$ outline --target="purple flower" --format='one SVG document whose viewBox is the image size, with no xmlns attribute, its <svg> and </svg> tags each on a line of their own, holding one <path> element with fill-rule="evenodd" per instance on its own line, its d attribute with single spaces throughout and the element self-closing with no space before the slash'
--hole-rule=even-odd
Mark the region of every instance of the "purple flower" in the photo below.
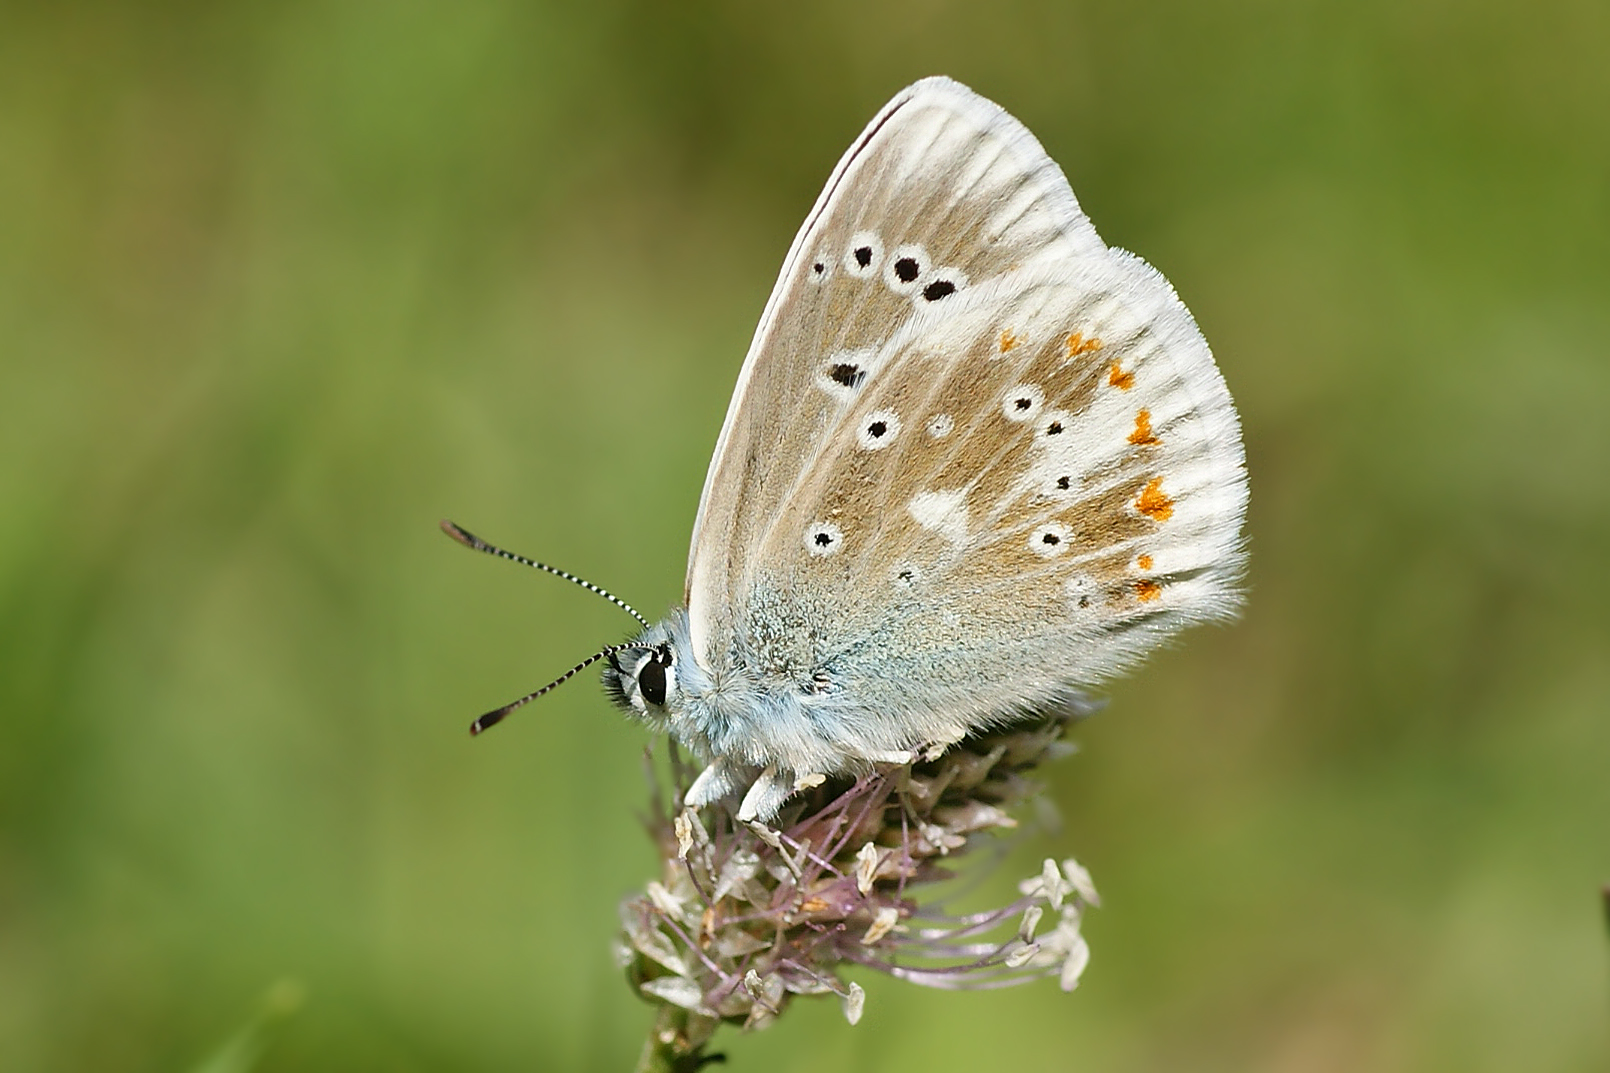
<svg viewBox="0 0 1610 1073">
<path fill-rule="evenodd" d="M 1041 872 L 1019 884 L 1020 897 L 995 909 L 964 915 L 946 913 L 939 898 L 962 878 L 953 866 L 985 833 L 1018 826 L 1009 810 L 1039 797 L 1043 787 L 1028 775 L 1039 763 L 1074 751 L 1062 734 L 1079 712 L 1069 711 L 1038 723 L 989 732 L 924 754 L 907 766 L 884 766 L 855 780 L 823 780 L 801 787 L 772 826 L 739 822 L 726 802 L 697 813 L 678 805 L 696 770 L 672 748 L 671 765 L 678 793 L 672 808 L 657 804 L 648 825 L 665 862 L 662 877 L 621 905 L 620 960 L 637 992 L 661 1008 L 639 1069 L 695 1070 L 715 1029 L 724 1021 L 753 1030 L 771 1024 L 797 995 L 837 995 L 851 1025 L 861 1018 L 866 993 L 840 976 L 845 967 L 858 966 L 927 986 L 954 989 L 994 989 L 1054 976 L 1071 992 L 1090 957 L 1080 926 L 1085 909 L 1100 903 L 1088 873 L 1074 861 L 1045 861 Z"/>
</svg>

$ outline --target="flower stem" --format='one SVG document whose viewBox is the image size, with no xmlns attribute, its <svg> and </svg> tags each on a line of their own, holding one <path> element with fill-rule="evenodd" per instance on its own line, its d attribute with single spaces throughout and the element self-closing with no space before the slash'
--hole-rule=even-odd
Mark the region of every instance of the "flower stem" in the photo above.
<svg viewBox="0 0 1610 1073">
<path fill-rule="evenodd" d="M 709 1062 L 721 1060 L 719 1056 L 708 1056 L 703 1052 L 718 1023 L 714 1019 L 696 1016 L 685 1009 L 668 1004 L 660 1006 L 635 1068 L 635 1073 L 695 1073 Z"/>
</svg>

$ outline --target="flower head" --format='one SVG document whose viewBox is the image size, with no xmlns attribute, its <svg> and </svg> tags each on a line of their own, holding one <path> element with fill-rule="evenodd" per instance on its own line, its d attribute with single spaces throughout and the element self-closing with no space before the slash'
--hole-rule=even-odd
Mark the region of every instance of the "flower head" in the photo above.
<svg viewBox="0 0 1610 1073">
<path fill-rule="evenodd" d="M 956 884 L 956 859 L 975 847 L 981 834 L 1018 826 L 1009 810 L 1038 796 L 1043 788 L 1028 774 L 1043 761 L 1074 750 L 1062 737 L 1069 722 L 1084 711 L 1067 711 L 1033 724 L 994 730 L 924 754 L 905 766 L 883 766 L 857 779 L 828 780 L 804 789 L 771 826 L 739 822 L 724 803 L 703 810 L 657 807 L 649 825 L 663 857 L 663 875 L 621 906 L 620 960 L 639 993 L 661 1008 L 647 1051 L 644 1068 L 694 1068 L 714 1029 L 723 1021 L 757 1029 L 773 1022 L 797 995 L 836 995 L 851 1025 L 861 1018 L 866 993 L 840 974 L 855 965 L 928 986 L 952 989 L 999 988 L 1055 975 L 1065 990 L 1074 989 L 1090 955 L 1079 928 L 1086 909 L 1099 903 L 1088 873 L 1074 861 L 1045 861 L 1042 871 L 1019 885 L 1019 898 L 997 908 L 965 915 L 949 914 L 938 899 Z M 672 771 L 680 797 L 694 773 L 672 749 Z"/>
</svg>

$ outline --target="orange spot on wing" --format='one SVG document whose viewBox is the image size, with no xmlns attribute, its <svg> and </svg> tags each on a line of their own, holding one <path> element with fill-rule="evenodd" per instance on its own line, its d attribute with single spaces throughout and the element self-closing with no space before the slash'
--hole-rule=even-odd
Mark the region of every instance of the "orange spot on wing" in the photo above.
<svg viewBox="0 0 1610 1073">
<path fill-rule="evenodd" d="M 1158 599 L 1161 594 L 1161 587 L 1155 582 L 1148 580 L 1141 580 L 1134 583 L 1134 591 L 1141 602 L 1148 602 Z"/>
<path fill-rule="evenodd" d="M 1126 392 L 1134 385 L 1134 373 L 1125 372 L 1119 363 L 1113 362 L 1110 367 L 1108 378 L 1108 384 Z"/>
<path fill-rule="evenodd" d="M 1134 503 L 1135 510 L 1157 522 L 1167 521 L 1173 513 L 1174 503 L 1161 489 L 1162 477 L 1154 477 L 1141 491 Z"/>
<path fill-rule="evenodd" d="M 1153 558 L 1149 555 L 1142 555 L 1138 557 L 1137 564 L 1140 570 L 1148 570 L 1152 569 L 1153 563 Z"/>
<path fill-rule="evenodd" d="M 1001 353 L 1007 352 L 1016 347 L 1020 339 L 1009 330 L 1004 330 L 1000 333 L 999 342 L 999 348 Z"/>
<path fill-rule="evenodd" d="M 1092 337 L 1087 339 L 1079 332 L 1073 332 L 1067 338 L 1067 354 L 1070 359 L 1080 355 L 1098 350 L 1103 346 L 1102 341 L 1098 338 Z"/>
<path fill-rule="evenodd" d="M 1128 437 L 1128 442 L 1135 445 L 1155 445 L 1161 442 L 1152 432 L 1149 410 L 1142 409 L 1137 412 L 1135 428 Z"/>
</svg>

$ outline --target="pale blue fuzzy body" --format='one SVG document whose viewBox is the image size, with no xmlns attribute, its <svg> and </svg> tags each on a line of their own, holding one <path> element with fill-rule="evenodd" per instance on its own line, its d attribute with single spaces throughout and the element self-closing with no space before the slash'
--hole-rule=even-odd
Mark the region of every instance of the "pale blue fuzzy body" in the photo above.
<svg viewBox="0 0 1610 1073">
<path fill-rule="evenodd" d="M 768 819 L 800 781 L 816 775 L 858 774 L 878 763 L 908 763 L 919 747 L 949 744 L 982 727 L 1031 717 L 1054 708 L 1089 708 L 1085 695 L 1061 683 L 1028 681 L 1027 690 L 1002 698 L 992 710 L 979 707 L 990 693 L 974 684 L 967 692 L 972 704 L 945 703 L 947 696 L 923 685 L 937 669 L 927 660 L 910 661 L 865 645 L 814 661 L 797 662 L 745 642 L 702 662 L 693 652 L 687 613 L 678 608 L 613 657 L 603 673 L 606 688 L 621 706 L 665 730 L 710 765 L 687 796 L 689 805 L 702 805 L 745 789 L 742 817 Z M 639 681 L 644 664 L 657 657 L 669 656 L 663 699 L 659 703 Z M 787 635 L 809 636 L 802 623 L 771 623 Z M 905 683 L 890 675 L 915 671 L 920 677 Z"/>
<path fill-rule="evenodd" d="M 729 652 L 705 665 L 693 654 L 687 613 L 679 608 L 643 634 L 604 671 L 606 687 L 623 705 L 662 727 L 704 760 L 722 758 L 735 766 L 756 769 L 774 767 L 791 775 L 836 774 L 886 760 L 918 743 L 885 714 L 882 718 L 857 702 L 827 664 L 806 669 L 803 674 L 764 670 L 758 653 Z M 658 705 L 645 698 L 631 672 L 649 653 L 668 645 L 672 658 L 665 703 Z"/>
</svg>

